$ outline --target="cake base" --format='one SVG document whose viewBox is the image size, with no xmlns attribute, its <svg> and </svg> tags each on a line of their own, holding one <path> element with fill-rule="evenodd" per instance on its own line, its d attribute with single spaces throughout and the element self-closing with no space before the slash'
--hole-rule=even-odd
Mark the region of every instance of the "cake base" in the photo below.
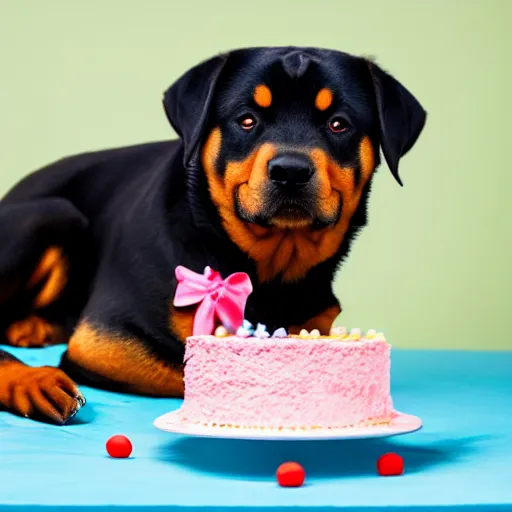
<svg viewBox="0 0 512 512">
<path fill-rule="evenodd" d="M 179 409 L 161 416 L 154 421 L 154 426 L 163 431 L 195 437 L 221 438 L 226 439 L 300 441 L 357 439 L 385 437 L 407 434 L 419 430 L 422 426 L 422 420 L 416 416 L 395 412 L 389 423 L 366 426 L 355 426 L 340 428 L 282 428 L 246 427 L 216 426 L 191 423 L 184 420 Z"/>
<path fill-rule="evenodd" d="M 390 344 L 382 337 L 369 339 L 347 340 L 343 338 L 304 337 L 266 338 L 229 336 L 225 337 L 198 336 L 188 338 L 185 353 L 184 400 L 180 410 L 184 420 L 195 424 L 244 427 L 283 428 L 339 428 L 389 422 L 394 409 L 390 391 Z"/>
</svg>

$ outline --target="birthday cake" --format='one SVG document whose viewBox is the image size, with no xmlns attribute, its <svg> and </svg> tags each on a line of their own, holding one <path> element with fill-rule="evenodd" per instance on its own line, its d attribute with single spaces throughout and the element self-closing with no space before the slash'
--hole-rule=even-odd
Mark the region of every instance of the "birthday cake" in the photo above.
<svg viewBox="0 0 512 512">
<path fill-rule="evenodd" d="M 337 428 L 356 426 L 368 426 L 387 423 L 392 419 L 393 407 L 390 392 L 390 347 L 382 334 L 371 331 L 364 335 L 355 329 L 348 334 L 342 329 L 335 329 L 326 337 L 314 332 L 295 335 L 280 334 L 263 338 L 258 332 L 245 336 L 227 334 L 192 336 L 187 341 L 185 359 L 185 395 L 180 413 L 184 421 L 203 425 L 242 428 L 302 429 Z"/>
<path fill-rule="evenodd" d="M 176 414 L 183 423 L 214 427 L 261 429 L 334 429 L 389 424 L 395 415 L 390 390 L 390 346 L 382 333 L 371 330 L 364 334 L 358 329 L 347 330 L 341 327 L 333 328 L 329 335 L 322 335 L 316 330 L 309 332 L 304 330 L 294 335 L 281 328 L 271 335 L 261 323 L 254 328 L 243 316 L 246 300 L 252 289 L 245 275 L 232 275 L 225 281 L 208 267 L 202 276 L 180 268 L 176 272 L 179 284 L 174 305 L 201 303 L 195 318 L 193 335 L 187 338 L 185 350 L 184 382 L 185 388 L 183 404 Z M 224 319 L 219 327 L 218 318 Z"/>
</svg>

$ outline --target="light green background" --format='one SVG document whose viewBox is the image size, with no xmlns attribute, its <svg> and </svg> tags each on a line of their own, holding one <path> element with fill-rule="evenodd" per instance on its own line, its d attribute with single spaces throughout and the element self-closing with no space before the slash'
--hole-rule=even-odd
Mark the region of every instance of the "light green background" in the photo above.
<svg viewBox="0 0 512 512">
<path fill-rule="evenodd" d="M 369 227 L 362 233 L 335 286 L 345 310 L 338 323 L 384 330 L 393 345 L 399 347 L 512 349 L 510 330 L 512 233 L 511 104 L 511 42 L 512 1 L 470 0 L 331 0 L 295 0 L 135 1 L 91 0 L 87 2 L 0 0 L 0 187 L 1 194 L 26 173 L 64 155 L 88 150 L 166 138 L 173 135 L 161 108 L 161 93 L 179 74 L 205 57 L 234 47 L 257 45 L 317 45 L 373 56 L 417 95 L 429 113 L 428 124 L 418 144 L 400 165 L 405 188 L 397 186 L 384 164 L 377 176 L 371 202 Z"/>
</svg>

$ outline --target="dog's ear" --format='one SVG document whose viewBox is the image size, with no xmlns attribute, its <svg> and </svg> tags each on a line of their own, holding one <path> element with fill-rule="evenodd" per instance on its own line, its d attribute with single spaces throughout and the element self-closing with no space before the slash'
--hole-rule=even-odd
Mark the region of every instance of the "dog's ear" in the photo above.
<svg viewBox="0 0 512 512">
<path fill-rule="evenodd" d="M 403 185 L 398 172 L 398 164 L 400 159 L 412 148 L 422 131 L 426 121 L 427 114 L 418 101 L 400 82 L 371 61 L 367 61 L 373 84 L 379 118 L 381 145 L 384 157 L 391 172 L 399 184 Z"/>
<path fill-rule="evenodd" d="M 171 125 L 183 141 L 184 147 L 184 166 L 188 168 L 197 164 L 198 146 L 208 119 L 208 114 L 217 83 L 230 54 L 223 54 L 202 62 L 185 73 L 165 91 L 163 101 L 164 108 L 168 119 Z"/>
</svg>

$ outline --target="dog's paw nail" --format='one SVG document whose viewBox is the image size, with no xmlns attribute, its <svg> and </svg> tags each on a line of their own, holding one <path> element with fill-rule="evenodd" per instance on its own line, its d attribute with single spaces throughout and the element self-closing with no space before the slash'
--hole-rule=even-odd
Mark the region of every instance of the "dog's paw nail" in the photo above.
<svg viewBox="0 0 512 512">
<path fill-rule="evenodd" d="M 78 410 L 86 404 L 86 400 L 84 396 L 80 392 L 75 398 L 77 401 L 79 405 Z"/>
<path fill-rule="evenodd" d="M 69 422 L 70 420 L 74 418 L 81 409 L 81 406 L 79 405 L 74 409 L 72 410 L 68 417 L 67 419 L 66 417 L 65 423 Z"/>
</svg>

